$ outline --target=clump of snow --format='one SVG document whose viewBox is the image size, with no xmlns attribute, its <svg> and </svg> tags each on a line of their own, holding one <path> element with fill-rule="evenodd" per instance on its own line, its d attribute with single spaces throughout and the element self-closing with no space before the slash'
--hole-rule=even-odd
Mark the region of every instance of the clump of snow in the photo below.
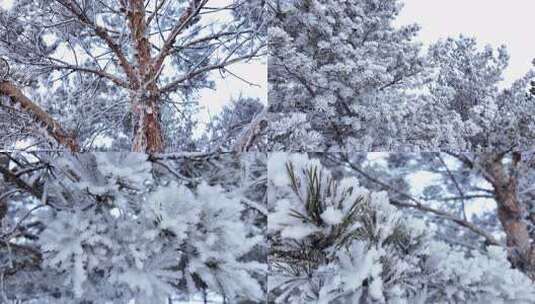
<svg viewBox="0 0 535 304">
<path fill-rule="evenodd" d="M 329 206 L 321 215 L 321 217 L 327 224 L 332 225 L 337 225 L 341 223 L 344 217 L 344 215 L 341 210 L 336 209 L 332 206 Z"/>
</svg>

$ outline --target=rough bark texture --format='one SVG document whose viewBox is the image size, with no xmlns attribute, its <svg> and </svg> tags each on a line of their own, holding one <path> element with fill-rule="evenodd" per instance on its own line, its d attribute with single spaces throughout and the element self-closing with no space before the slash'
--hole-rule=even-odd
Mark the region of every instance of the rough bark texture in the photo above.
<svg viewBox="0 0 535 304">
<path fill-rule="evenodd" d="M 521 160 L 520 153 L 514 153 L 511 166 L 509 169 L 504 165 L 502 156 L 492 156 L 487 162 L 487 166 L 486 170 L 489 175 L 489 179 L 495 191 L 496 200 L 498 207 L 498 218 L 504 229 L 508 249 L 511 262 L 516 268 L 520 269 L 533 279 L 535 279 L 535 247 L 530 236 L 529 231 L 528 224 L 525 219 L 526 211 L 522 203 L 519 199 L 518 182 L 518 172 Z"/>
<path fill-rule="evenodd" d="M 161 126 L 160 119 L 160 113 L 158 103 L 158 99 L 151 95 L 148 99 L 139 99 L 135 98 L 133 102 L 133 111 L 135 124 L 134 127 L 134 135 L 132 149 L 135 152 L 139 152 L 156 153 L 163 152 L 165 148 Z"/>
<path fill-rule="evenodd" d="M 7 187 L 5 187 L 5 183 L 3 182 L 3 178 L 4 177 L 0 176 L 0 230 L 2 229 L 3 219 L 7 216 L 8 210 L 7 200 L 6 199 L 5 194 L 7 191 Z M 0 154 L 0 167 L 4 167 L 8 166 L 9 162 L 9 158 L 4 155 Z"/>
<path fill-rule="evenodd" d="M 46 135 L 52 137 L 60 144 L 68 148 L 72 152 L 76 152 L 80 151 L 80 148 L 76 138 L 69 132 L 63 129 L 59 123 L 55 120 L 45 111 L 23 94 L 23 93 L 16 85 L 9 81 L 0 82 L 0 94 L 8 96 L 11 102 L 33 118 L 46 132 Z"/>
<path fill-rule="evenodd" d="M 164 151 L 164 146 L 163 134 L 160 121 L 160 114 L 159 99 L 160 95 L 156 80 L 158 76 L 154 66 L 151 54 L 151 48 L 147 33 L 147 26 L 145 18 L 146 12 L 143 0 L 131 0 L 125 3 L 127 13 L 128 25 L 130 29 L 133 43 L 136 50 L 136 67 L 137 81 L 132 84 L 132 88 L 136 93 L 132 100 L 132 106 L 134 117 L 134 134 L 132 150 L 136 152 L 141 152 L 156 153 Z"/>
<path fill-rule="evenodd" d="M 146 10 L 143 0 L 124 0 L 122 3 L 123 7 L 127 14 L 128 24 L 136 53 L 136 62 L 135 73 L 137 76 L 137 81 L 131 81 L 131 88 L 136 94 L 132 98 L 132 106 L 134 118 L 134 134 L 132 150 L 136 152 L 143 152 L 154 153 L 163 152 L 165 148 L 160 118 L 160 102 L 161 90 L 157 84 L 157 80 L 165 59 L 170 54 L 171 48 L 177 37 L 182 31 L 199 12 L 201 7 L 208 1 L 191 0 L 188 7 L 181 16 L 177 25 L 173 28 L 160 53 L 153 58 L 151 51 L 151 47 L 147 32 L 147 28 L 151 18 L 146 18 Z"/>
</svg>

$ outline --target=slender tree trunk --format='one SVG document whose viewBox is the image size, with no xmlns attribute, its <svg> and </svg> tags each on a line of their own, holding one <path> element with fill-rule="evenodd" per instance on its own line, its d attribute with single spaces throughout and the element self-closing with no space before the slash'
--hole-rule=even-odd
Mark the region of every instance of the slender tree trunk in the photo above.
<svg viewBox="0 0 535 304">
<path fill-rule="evenodd" d="M 137 80 L 133 85 L 136 95 L 132 99 L 132 106 L 134 118 L 134 134 L 132 150 L 136 152 L 141 152 L 154 153 L 163 152 L 165 148 L 161 126 L 159 100 L 160 96 L 159 89 L 156 83 L 157 73 L 154 66 L 151 54 L 151 48 L 147 33 L 146 14 L 144 0 L 128 0 L 127 7 L 127 16 L 134 46 L 136 50 L 135 56 L 137 64 L 136 68 Z"/>
<path fill-rule="evenodd" d="M 3 182 L 0 182 L 0 230 L 2 230 L 2 226 L 3 220 L 7 215 L 8 211 L 7 197 L 3 195 L 8 192 L 7 187 L 5 187 Z M 4 167 L 4 168 L 9 166 L 9 159 L 7 156 L 0 154 L 0 167 Z M 2 176 L 0 176 L 0 181 L 2 180 Z"/>
<path fill-rule="evenodd" d="M 260 133 L 267 123 L 266 117 L 267 113 L 267 109 L 264 109 L 262 112 L 256 115 L 245 129 L 239 136 L 237 140 L 234 144 L 232 148 L 233 152 L 246 152 L 251 150 L 254 146 L 258 140 L 261 135 Z"/>
<path fill-rule="evenodd" d="M 491 181 L 495 190 L 496 201 L 498 206 L 497 214 L 506 234 L 506 240 L 509 251 L 509 256 L 513 266 L 521 270 L 531 278 L 535 280 L 535 245 L 532 241 L 529 232 L 528 224 L 525 219 L 526 211 L 522 203 L 519 199 L 518 186 L 518 167 L 520 160 L 520 153 L 514 153 L 512 166 L 510 170 L 504 166 L 502 157 L 495 157 L 489 161 L 487 171 L 490 175 Z"/>
</svg>

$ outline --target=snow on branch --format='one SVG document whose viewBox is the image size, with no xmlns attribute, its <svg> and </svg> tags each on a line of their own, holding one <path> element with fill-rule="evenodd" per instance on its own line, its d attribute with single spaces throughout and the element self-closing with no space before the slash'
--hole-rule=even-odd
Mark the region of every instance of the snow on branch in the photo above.
<svg viewBox="0 0 535 304">
<path fill-rule="evenodd" d="M 77 152 L 80 148 L 76 138 L 71 134 L 62 128 L 62 126 L 52 117 L 38 105 L 30 100 L 15 84 L 9 81 L 2 81 L 0 84 L 0 95 L 4 95 L 8 97 L 13 106 L 29 114 L 33 118 L 37 128 L 46 136 L 52 139 L 72 152 Z"/>
</svg>

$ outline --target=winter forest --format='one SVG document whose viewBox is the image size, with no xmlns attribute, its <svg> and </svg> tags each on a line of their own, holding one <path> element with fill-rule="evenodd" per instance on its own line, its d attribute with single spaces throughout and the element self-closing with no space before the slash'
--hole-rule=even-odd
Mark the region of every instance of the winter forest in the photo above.
<svg viewBox="0 0 535 304">
<path fill-rule="evenodd" d="M 415 15 L 437 13 L 417 0 L 0 0 L 0 304 L 261 304 L 365 304 L 504 303 L 535 304 L 535 49 L 528 59 L 507 36 L 501 44 L 487 43 L 486 33 L 467 26 L 458 34 L 440 30 L 432 40 L 425 28 L 441 28 Z M 505 1 L 495 1 L 504 19 L 520 19 L 521 11 L 533 11 L 535 4 L 521 4 L 511 11 Z M 480 22 L 493 14 L 488 7 L 473 13 Z M 450 20 L 461 25 L 463 13 Z M 505 36 L 526 35 L 520 29 Z M 458 11 L 454 0 L 444 5 Z M 528 37 L 521 47 L 530 50 Z"/>
</svg>

